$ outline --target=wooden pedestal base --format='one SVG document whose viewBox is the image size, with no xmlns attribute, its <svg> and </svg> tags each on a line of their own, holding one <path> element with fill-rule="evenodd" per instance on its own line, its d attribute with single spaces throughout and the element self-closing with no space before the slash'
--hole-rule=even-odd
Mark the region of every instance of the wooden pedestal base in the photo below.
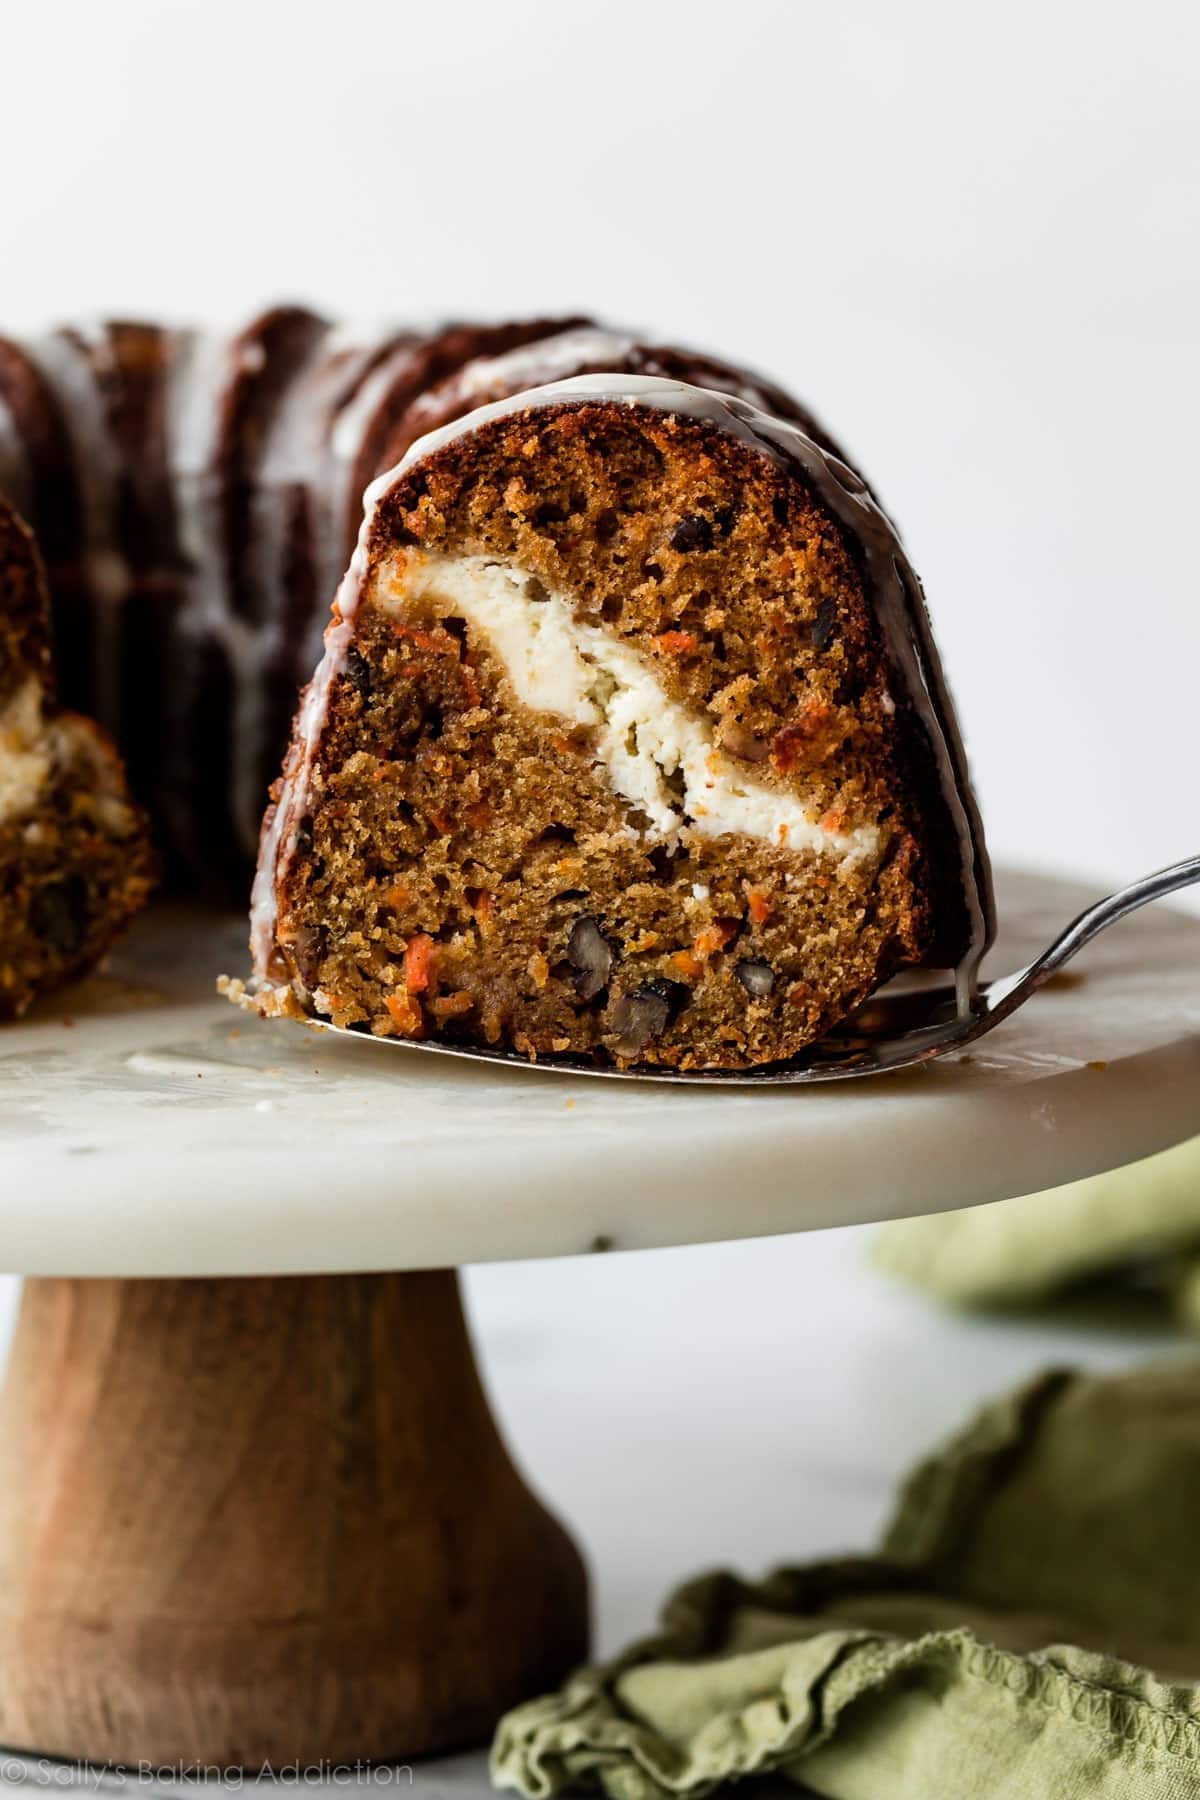
<svg viewBox="0 0 1200 1800">
<path fill-rule="evenodd" d="M 0 1411 L 0 1743 L 97 1761 L 241 1765 L 399 1758 L 484 1741 L 502 1709 L 555 1683 L 586 1651 L 586 1582 L 572 1542 L 533 1498 L 507 1458 L 478 1379 L 452 1272 L 393 1275 L 189 1280 L 28 1280 Z"/>
</svg>

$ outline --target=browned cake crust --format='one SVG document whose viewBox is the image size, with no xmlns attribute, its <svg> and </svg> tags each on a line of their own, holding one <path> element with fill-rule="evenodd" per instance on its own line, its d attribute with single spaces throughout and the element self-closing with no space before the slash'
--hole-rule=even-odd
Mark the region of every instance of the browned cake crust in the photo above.
<svg viewBox="0 0 1200 1800">
<path fill-rule="evenodd" d="M 107 737 L 90 721 L 54 705 L 45 585 L 31 536 L 12 510 L 0 501 L 0 1018 L 20 1015 L 34 997 L 84 973 L 103 954 L 151 889 L 152 863 L 145 820 L 129 799 L 119 758 Z"/>
<path fill-rule="evenodd" d="M 256 884 L 257 1006 L 385 1034 L 507 1046 L 532 1057 L 567 1053 L 633 1066 L 741 1068 L 793 1058 L 899 967 L 935 960 L 972 965 L 987 929 L 981 853 L 960 789 L 957 748 L 938 681 L 898 654 L 883 603 L 906 610 L 890 623 L 915 639 L 919 592 L 889 588 L 867 552 L 903 561 L 893 533 L 850 471 L 804 436 L 805 465 L 754 440 L 713 396 L 683 389 L 679 406 L 565 398 L 551 387 L 536 404 L 471 423 L 405 467 L 378 501 L 298 725 Z M 582 657 L 586 694 L 525 676 L 534 634 L 554 630 Z M 846 526 L 850 506 L 868 508 L 875 540 Z M 704 752 L 671 757 L 680 741 Z"/>
</svg>

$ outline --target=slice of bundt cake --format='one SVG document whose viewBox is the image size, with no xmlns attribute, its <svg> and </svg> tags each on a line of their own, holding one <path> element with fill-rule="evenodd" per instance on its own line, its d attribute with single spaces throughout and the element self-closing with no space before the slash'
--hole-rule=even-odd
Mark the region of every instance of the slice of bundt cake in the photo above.
<svg viewBox="0 0 1200 1800">
<path fill-rule="evenodd" d="M 148 894 L 152 879 L 152 862 L 144 818 L 130 800 L 120 761 L 110 741 L 90 719 L 58 709 L 54 702 L 45 585 L 32 537 L 13 511 L 0 500 L 0 1018 L 21 1014 L 36 995 L 83 973 L 97 961 Z"/>
<path fill-rule="evenodd" d="M 254 992 L 235 991 L 262 1012 L 320 1017 L 378 1034 L 507 1046 L 531 1057 L 568 1053 L 634 1066 L 744 1068 L 794 1057 L 901 966 L 955 967 L 967 992 L 991 922 L 986 863 L 962 753 L 916 580 L 892 527 L 854 471 L 806 431 L 735 397 L 660 376 L 597 374 L 562 381 L 485 406 L 421 439 L 369 493 L 367 516 L 264 830 L 253 910 Z"/>
</svg>

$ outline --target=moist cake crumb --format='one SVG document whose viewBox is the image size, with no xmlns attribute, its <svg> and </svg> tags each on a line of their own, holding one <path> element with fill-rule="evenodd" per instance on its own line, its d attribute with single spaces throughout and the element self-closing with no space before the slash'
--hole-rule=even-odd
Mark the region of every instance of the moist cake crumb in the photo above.
<svg viewBox="0 0 1200 1800">
<path fill-rule="evenodd" d="M 81 975 L 98 961 L 149 893 L 154 868 L 144 819 L 130 799 L 119 759 L 109 739 L 88 719 L 59 709 L 54 700 L 46 588 L 31 535 L 9 506 L 0 501 L 0 1018 L 21 1015 L 36 996 Z"/>
</svg>

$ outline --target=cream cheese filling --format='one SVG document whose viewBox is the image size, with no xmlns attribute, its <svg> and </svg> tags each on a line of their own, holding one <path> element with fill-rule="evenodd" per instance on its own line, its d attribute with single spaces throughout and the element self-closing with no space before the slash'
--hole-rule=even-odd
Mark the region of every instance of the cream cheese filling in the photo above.
<svg viewBox="0 0 1200 1800">
<path fill-rule="evenodd" d="M 42 685 L 36 676 L 29 676 L 0 708 L 0 827 L 36 814 L 49 783 L 66 770 L 89 791 L 93 816 L 101 828 L 119 837 L 134 830 L 135 816 L 125 796 L 118 767 L 92 723 L 70 712 L 46 717 Z"/>
<path fill-rule="evenodd" d="M 877 855 L 880 832 L 870 824 L 839 831 L 821 823 L 818 803 L 755 780 L 716 745 L 710 721 L 668 696 L 646 656 L 602 629 L 577 618 L 569 601 L 517 568 L 487 557 L 408 554 L 391 588 L 379 594 L 383 603 L 402 613 L 410 599 L 431 599 L 442 615 L 461 618 L 482 632 L 505 670 L 518 701 L 535 711 L 552 713 L 592 731 L 595 754 L 615 792 L 649 819 L 652 835 L 671 841 L 686 827 L 708 837 L 741 834 L 794 850 L 813 850 L 843 861 Z"/>
<path fill-rule="evenodd" d="M 32 675 L 19 686 L 0 710 L 0 825 L 8 823 L 35 809 L 40 795 L 53 767 L 54 755 L 43 720 L 40 683 Z"/>
</svg>

